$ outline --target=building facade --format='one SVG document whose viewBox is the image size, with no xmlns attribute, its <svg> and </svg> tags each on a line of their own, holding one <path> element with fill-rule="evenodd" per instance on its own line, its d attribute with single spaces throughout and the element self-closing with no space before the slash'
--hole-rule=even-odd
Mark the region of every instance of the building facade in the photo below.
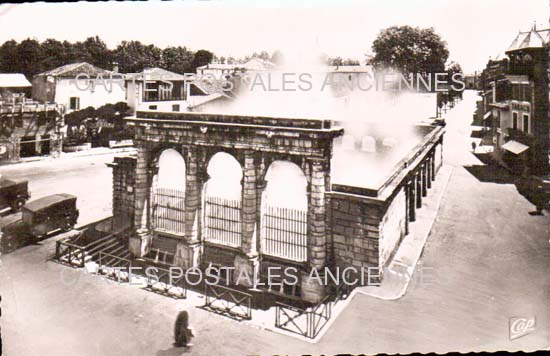
<svg viewBox="0 0 550 356">
<path fill-rule="evenodd" d="M 56 103 L 65 107 L 67 113 L 91 107 L 96 109 L 106 104 L 114 104 L 125 100 L 126 93 L 124 83 L 124 75 L 113 71 L 109 71 L 84 62 L 65 65 L 36 75 L 35 75 L 32 82 L 32 95 L 35 100 L 47 103 Z"/>
<path fill-rule="evenodd" d="M 485 119 L 490 120 L 490 126 L 492 131 L 494 148 L 493 157 L 518 173 L 546 174 L 549 170 L 550 125 L 549 106 L 550 93 L 549 86 L 549 36 L 550 30 L 538 30 L 534 28 L 527 32 L 520 32 L 506 52 L 510 59 L 493 66 L 495 70 L 485 72 L 485 89 L 484 102 L 486 109 Z"/>
</svg>

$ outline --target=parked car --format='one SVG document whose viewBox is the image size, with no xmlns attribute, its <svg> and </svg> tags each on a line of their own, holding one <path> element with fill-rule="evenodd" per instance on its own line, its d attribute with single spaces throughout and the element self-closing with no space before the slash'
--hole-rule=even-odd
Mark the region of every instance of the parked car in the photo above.
<svg viewBox="0 0 550 356">
<path fill-rule="evenodd" d="M 69 194 L 61 193 L 44 197 L 25 204 L 19 212 L 0 218 L 0 251 L 6 253 L 28 244 L 35 240 L 43 238 L 55 231 L 68 231 L 74 228 L 80 213 L 76 207 L 76 197 Z"/>
<path fill-rule="evenodd" d="M 0 212 L 7 209 L 10 209 L 15 212 L 20 210 L 21 208 L 31 196 L 28 190 L 28 180 L 13 180 L 0 177 Z"/>
<path fill-rule="evenodd" d="M 58 194 L 50 195 L 33 201 L 26 204 L 22 207 L 22 221 L 31 235 L 36 238 L 40 238 L 44 237 L 49 233 L 55 230 L 59 230 L 68 231 L 74 228 L 80 213 L 76 207 L 76 197 L 72 195 L 64 193 Z"/>
</svg>

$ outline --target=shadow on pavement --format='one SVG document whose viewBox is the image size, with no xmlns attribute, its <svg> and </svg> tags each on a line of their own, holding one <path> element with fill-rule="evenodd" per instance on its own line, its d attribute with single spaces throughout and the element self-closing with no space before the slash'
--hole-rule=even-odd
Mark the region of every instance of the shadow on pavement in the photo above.
<svg viewBox="0 0 550 356">
<path fill-rule="evenodd" d="M 530 176 L 521 176 L 515 175 L 508 170 L 491 160 L 489 154 L 474 154 L 484 165 L 463 166 L 466 170 L 481 182 L 503 184 L 514 184 L 518 192 L 522 196 L 535 206 L 536 210 L 529 212 L 529 215 L 543 215 L 543 209 L 550 210 L 550 192 L 542 187 L 538 180 Z"/>
<path fill-rule="evenodd" d="M 177 356 L 185 354 L 189 354 L 191 352 L 191 348 L 189 347 L 179 347 L 173 346 L 170 348 L 165 350 L 161 350 L 157 352 L 155 356 Z"/>
</svg>

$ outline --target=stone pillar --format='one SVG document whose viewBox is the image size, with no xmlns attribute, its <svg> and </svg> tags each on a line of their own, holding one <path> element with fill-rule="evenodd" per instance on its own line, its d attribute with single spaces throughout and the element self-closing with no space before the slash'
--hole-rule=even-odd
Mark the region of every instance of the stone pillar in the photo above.
<svg viewBox="0 0 550 356">
<path fill-rule="evenodd" d="M 152 238 L 149 229 L 149 216 L 150 179 L 148 170 L 151 153 L 147 142 L 137 142 L 137 156 L 135 180 L 135 193 L 134 225 L 136 232 L 136 236 L 130 236 L 130 252 L 136 256 L 141 257 L 148 253 Z"/>
<path fill-rule="evenodd" d="M 422 197 L 426 197 L 427 195 L 427 169 L 426 171 L 427 166 L 425 162 L 423 162 L 421 168 L 421 179 L 422 193 Z"/>
<path fill-rule="evenodd" d="M 176 248 L 175 265 L 185 268 L 199 267 L 202 252 L 201 238 L 202 226 L 202 189 L 205 180 L 200 166 L 201 162 L 199 158 L 200 153 L 198 148 L 194 146 L 184 147 L 183 156 L 185 157 L 186 167 L 185 212 L 185 238 L 177 243 Z"/>
<path fill-rule="evenodd" d="M 241 213 L 242 227 L 242 243 L 241 247 L 243 252 L 250 257 L 255 256 L 258 254 L 257 250 L 256 239 L 258 231 L 256 231 L 257 208 L 257 188 L 256 183 L 257 179 L 256 174 L 256 167 L 253 151 L 246 151 L 244 159 L 244 171 L 242 195 L 242 209 Z"/>
<path fill-rule="evenodd" d="M 414 177 L 407 182 L 408 195 L 407 193 L 408 199 L 408 208 L 409 212 L 408 217 L 409 217 L 409 221 L 412 222 L 416 221 L 416 193 Z"/>
<path fill-rule="evenodd" d="M 39 134 L 38 134 L 34 136 L 35 142 L 35 151 L 37 155 L 41 155 L 42 151 L 42 140 L 41 142 L 42 136 Z"/>
<path fill-rule="evenodd" d="M 198 241 L 200 232 L 200 221 L 199 210 L 201 205 L 202 187 L 204 183 L 198 173 L 198 149 L 195 147 L 188 147 L 185 152 L 186 158 L 186 180 L 185 203 L 185 236 L 187 241 L 190 242 Z"/>
<path fill-rule="evenodd" d="M 422 193 L 421 174 L 421 170 L 420 170 L 415 173 L 415 177 L 414 179 L 416 187 L 416 208 L 418 208 L 418 209 L 422 207 Z"/>
<path fill-rule="evenodd" d="M 326 244 L 327 240 L 325 215 L 326 217 L 325 195 L 327 179 L 326 178 L 328 168 L 326 163 L 320 160 L 311 160 L 311 173 L 309 201 L 308 204 L 308 263 L 309 270 L 317 269 L 319 275 L 324 277 L 324 269 L 326 266 Z M 320 285 L 318 279 L 315 278 L 309 279 L 310 273 L 304 273 L 302 280 L 302 296 L 305 300 L 316 303 L 322 300 L 326 292 L 324 285 Z"/>
<path fill-rule="evenodd" d="M 244 156 L 243 179 L 242 195 L 241 226 L 242 237 L 241 248 L 245 256 L 236 256 L 234 263 L 235 271 L 234 276 L 236 278 L 243 273 L 250 278 L 243 278 L 237 280 L 240 284 L 256 290 L 259 280 L 259 267 L 258 239 L 259 235 L 258 214 L 261 205 L 259 192 L 257 184 L 258 176 L 257 162 L 254 151 L 245 151 Z"/>
<path fill-rule="evenodd" d="M 432 156 L 431 152 L 429 153 L 428 154 L 426 160 L 426 171 L 427 175 L 426 180 L 428 190 L 429 189 L 431 189 L 432 185 L 432 174 L 433 176 L 432 167 Z"/>
</svg>

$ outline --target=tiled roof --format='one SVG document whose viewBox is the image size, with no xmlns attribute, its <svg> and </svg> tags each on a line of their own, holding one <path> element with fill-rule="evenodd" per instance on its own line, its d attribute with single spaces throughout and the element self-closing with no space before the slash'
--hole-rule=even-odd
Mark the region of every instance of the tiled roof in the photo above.
<svg viewBox="0 0 550 356">
<path fill-rule="evenodd" d="M 103 75 L 107 75 L 114 72 L 103 69 L 93 65 L 86 62 L 81 62 L 77 63 L 73 63 L 58 67 L 42 73 L 36 75 L 41 76 L 66 77 L 75 77 L 81 74 L 85 74 L 92 78 L 96 77 L 100 74 Z"/>
<path fill-rule="evenodd" d="M 4 74 L 0 74 L 0 87 L 8 88 L 11 87 L 11 88 L 18 87 L 22 88 L 23 87 L 31 87 L 31 84 L 26 78 L 23 74 L 15 73 L 8 73 Z"/>
</svg>

